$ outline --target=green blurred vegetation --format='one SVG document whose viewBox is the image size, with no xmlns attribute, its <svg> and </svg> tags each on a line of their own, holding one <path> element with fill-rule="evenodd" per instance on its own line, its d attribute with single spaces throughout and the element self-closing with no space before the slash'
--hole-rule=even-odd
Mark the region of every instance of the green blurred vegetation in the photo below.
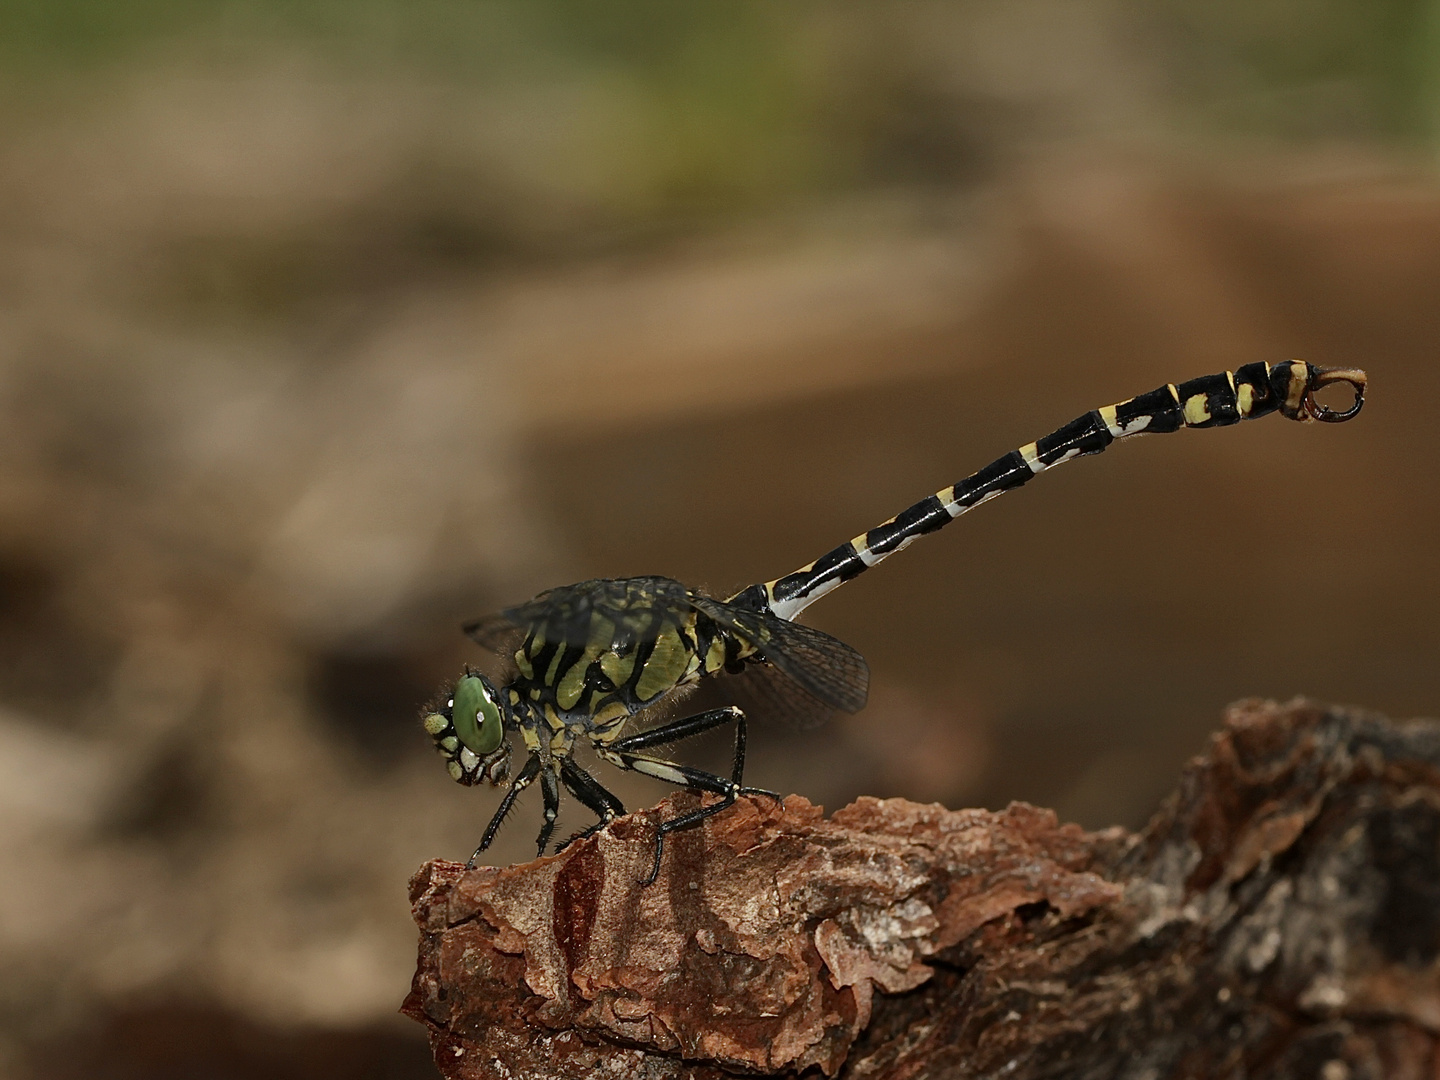
<svg viewBox="0 0 1440 1080">
<path fill-rule="evenodd" d="M 413 111 L 430 135 L 401 152 L 389 188 L 282 238 L 199 237 L 180 253 L 178 277 L 204 293 L 245 293 L 229 279 L 271 283 L 241 306 L 268 306 L 270 295 L 304 295 L 306 280 L 378 266 L 413 275 L 419 265 L 477 266 L 638 246 L 851 192 L 902 188 L 913 207 L 917 193 L 937 192 L 936 204 L 988 177 L 1035 138 L 1168 133 L 1178 139 L 1360 140 L 1429 153 L 1440 135 L 1440 0 L 959 0 L 953 3 L 775 3 L 771 0 L 220 0 L 0 0 L 0 118 L 21 124 L 106 109 L 116 90 L 173 74 L 221 80 L 274 69 L 323 82 L 420 89 L 432 96 Z M 327 248 L 361 235 L 385 252 Z M 1139 109 L 1106 109 L 1113 100 L 1141 101 Z"/>
<path fill-rule="evenodd" d="M 590 82 L 599 106 L 623 109 L 652 177 L 648 185 L 673 197 L 726 201 L 759 186 L 772 193 L 787 183 L 807 187 L 814 175 L 807 62 L 798 33 L 805 9 L 738 0 L 676 4 L 646 0 L 592 5 L 564 0 L 224 0 L 207 4 L 187 0 L 9 0 L 0 4 L 0 60 L 13 85 L 102 77 L 137 65 L 164 64 L 222 71 L 270 57 L 281 63 L 303 56 L 342 76 L 496 87 Z"/>
<path fill-rule="evenodd" d="M 739 189 L 763 175 L 768 189 L 776 173 L 816 178 L 804 144 L 826 97 L 827 34 L 833 46 L 837 26 L 850 38 L 849 63 L 857 39 L 883 50 L 935 21 L 986 17 L 1003 5 L 994 0 L 959 0 L 953 3 L 768 3 L 757 0 L 606 0 L 149 0 L 3 0 L 0 4 L 0 62 L 15 80 L 75 75 L 150 60 L 167 49 L 195 54 L 203 62 L 279 48 L 309 52 L 335 64 L 442 79 L 498 81 L 555 77 L 569 71 L 605 71 L 640 88 L 649 103 L 653 139 L 677 160 L 668 181 L 681 191 L 720 171 Z M 1403 137 L 1435 133 L 1440 56 L 1440 2 L 1422 0 L 1120 0 L 1092 6 L 1094 19 L 1114 25 L 1160 73 L 1176 106 L 1217 127 L 1298 137 L 1368 134 Z M 1060 9 L 1043 4 L 1020 4 L 1037 23 Z"/>
<path fill-rule="evenodd" d="M 1213 126 L 1221 129 L 1276 134 L 1293 138 L 1367 136 L 1432 141 L 1440 129 L 1440 6 L 1429 0 L 1164 0 L 1135 8 L 1149 23 L 1161 48 L 1171 56 L 1174 93 Z"/>
</svg>

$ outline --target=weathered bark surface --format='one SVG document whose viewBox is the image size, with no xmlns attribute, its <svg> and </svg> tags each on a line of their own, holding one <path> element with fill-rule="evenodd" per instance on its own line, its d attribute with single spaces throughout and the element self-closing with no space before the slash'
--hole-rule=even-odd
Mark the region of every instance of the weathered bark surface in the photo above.
<svg viewBox="0 0 1440 1080">
<path fill-rule="evenodd" d="M 1254 1077 L 1335 1080 L 1440 1078 L 1440 723 L 1407 723 L 1306 703 L 1238 705 L 1143 833 L 1087 833 L 1025 804 L 994 813 L 862 798 L 826 820 L 804 799 L 750 800 L 671 840 L 660 879 L 647 889 L 636 882 L 649 868 L 654 822 L 694 803 L 682 794 L 554 857 L 507 869 L 427 863 L 411 884 L 421 936 L 419 967 L 404 1011 L 428 1025 L 439 1070 L 448 1078 L 613 1076 L 687 1078 L 802 1072 L 858 1078 L 987 1077 Z"/>
</svg>

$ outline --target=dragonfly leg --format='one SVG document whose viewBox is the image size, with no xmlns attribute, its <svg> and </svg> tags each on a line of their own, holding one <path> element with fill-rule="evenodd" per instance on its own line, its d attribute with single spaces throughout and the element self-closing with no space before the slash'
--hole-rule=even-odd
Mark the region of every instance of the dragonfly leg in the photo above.
<svg viewBox="0 0 1440 1080">
<path fill-rule="evenodd" d="M 733 780 L 677 763 L 606 748 L 598 751 L 602 757 L 616 766 L 697 791 L 722 795 L 721 801 L 695 810 L 660 824 L 657 831 L 654 860 L 650 873 L 640 881 L 642 885 L 650 885 L 658 876 L 662 862 L 665 837 L 671 833 L 695 825 L 733 805 L 738 795 L 746 790 Z"/>
<path fill-rule="evenodd" d="M 537 856 L 544 856 L 548 843 L 557 823 L 560 799 L 560 789 L 553 761 L 541 773 L 540 777 L 543 800 L 543 822 L 537 838 Z"/>
<path fill-rule="evenodd" d="M 533 782 L 541 772 L 542 764 L 539 755 L 532 753 L 519 773 L 514 779 L 487 827 L 481 842 L 466 864 L 467 869 L 473 868 L 480 855 L 489 847 L 503 822 L 511 810 L 519 794 Z"/>
<path fill-rule="evenodd" d="M 746 751 L 747 727 L 745 713 L 737 707 L 729 706 L 680 719 L 653 729 L 622 738 L 610 744 L 609 749 L 622 753 L 676 742 L 702 733 L 732 721 L 736 724 L 731 778 L 739 793 L 764 795 L 778 800 L 781 796 L 765 789 L 742 786 Z"/>
<path fill-rule="evenodd" d="M 596 823 L 566 839 L 557 847 L 557 851 L 562 850 L 570 844 L 600 830 L 611 821 L 625 813 L 625 809 L 621 801 L 605 788 L 571 758 L 567 756 L 561 759 L 561 779 L 565 787 L 583 804 L 595 813 L 599 819 Z"/>
</svg>

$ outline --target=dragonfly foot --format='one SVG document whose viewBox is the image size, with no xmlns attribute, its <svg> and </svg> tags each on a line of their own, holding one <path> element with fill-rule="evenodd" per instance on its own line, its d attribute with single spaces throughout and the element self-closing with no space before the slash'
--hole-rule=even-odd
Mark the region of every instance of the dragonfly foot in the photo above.
<svg viewBox="0 0 1440 1080">
<path fill-rule="evenodd" d="M 778 805 L 782 805 L 784 797 L 778 793 L 770 790 L 756 787 L 742 787 L 738 789 L 738 794 L 744 795 L 761 796 L 766 797 L 772 800 Z"/>
</svg>

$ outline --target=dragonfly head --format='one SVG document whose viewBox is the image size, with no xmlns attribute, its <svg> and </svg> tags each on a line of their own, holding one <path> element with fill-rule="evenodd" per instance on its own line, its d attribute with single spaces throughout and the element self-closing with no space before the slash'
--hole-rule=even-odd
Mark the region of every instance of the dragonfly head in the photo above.
<svg viewBox="0 0 1440 1080">
<path fill-rule="evenodd" d="M 495 786 L 506 780 L 509 769 L 510 746 L 505 736 L 504 707 L 501 697 L 485 676 L 467 671 L 449 693 L 442 695 L 440 707 L 429 710 L 422 723 L 446 761 L 451 778 L 469 787 L 484 780 Z"/>
</svg>

